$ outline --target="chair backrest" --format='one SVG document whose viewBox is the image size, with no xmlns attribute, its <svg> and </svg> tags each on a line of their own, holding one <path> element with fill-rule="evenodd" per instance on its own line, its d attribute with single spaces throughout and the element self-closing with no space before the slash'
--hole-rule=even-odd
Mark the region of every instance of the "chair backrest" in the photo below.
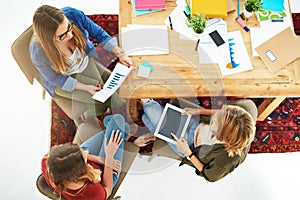
<svg viewBox="0 0 300 200">
<path fill-rule="evenodd" d="M 61 197 L 60 199 L 60 195 L 54 191 L 54 189 L 48 186 L 44 177 L 43 174 L 40 174 L 37 179 L 36 181 L 36 185 L 39 191 L 46 196 L 51 199 L 55 200 L 62 199 L 60 200 L 65 200 L 65 198 L 61 196 Z"/>
<path fill-rule="evenodd" d="M 35 78 L 41 85 L 41 81 L 37 70 L 32 62 L 29 47 L 30 43 L 33 33 L 33 29 L 32 25 L 24 31 L 14 42 L 11 47 L 11 52 L 15 60 L 26 77 L 28 81 L 32 84 L 33 84 Z"/>
</svg>

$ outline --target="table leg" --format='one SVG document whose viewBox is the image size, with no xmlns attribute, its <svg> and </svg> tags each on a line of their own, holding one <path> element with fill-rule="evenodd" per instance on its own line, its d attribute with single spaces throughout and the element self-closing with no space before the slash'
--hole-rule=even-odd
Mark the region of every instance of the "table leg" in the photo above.
<svg viewBox="0 0 300 200">
<path fill-rule="evenodd" d="M 273 112 L 286 97 L 278 97 L 274 98 L 265 98 L 263 102 L 259 105 L 258 110 L 258 116 L 257 121 L 261 121 L 265 120 L 266 117 Z"/>
</svg>

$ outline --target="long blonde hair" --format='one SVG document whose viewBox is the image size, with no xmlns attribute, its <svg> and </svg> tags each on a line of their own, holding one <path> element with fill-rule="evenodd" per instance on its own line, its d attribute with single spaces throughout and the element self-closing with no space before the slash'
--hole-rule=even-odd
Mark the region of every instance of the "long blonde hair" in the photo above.
<svg viewBox="0 0 300 200">
<path fill-rule="evenodd" d="M 250 145 L 254 138 L 255 132 L 255 122 L 249 113 L 244 109 L 238 106 L 229 105 L 223 106 L 223 108 L 215 113 L 212 117 L 210 126 L 215 126 L 214 123 L 217 124 L 215 129 L 214 129 L 217 139 L 225 143 L 225 149 L 230 157 L 232 157 L 235 155 L 240 155 L 244 148 Z"/>
<path fill-rule="evenodd" d="M 54 68 L 57 73 L 65 74 L 67 70 L 71 67 L 71 65 L 68 58 L 62 54 L 57 45 L 55 39 L 56 41 L 55 35 L 58 27 L 63 21 L 66 16 L 60 9 L 47 5 L 41 5 L 35 12 L 33 18 L 33 27 L 35 35 L 40 43 L 44 51 Z M 86 46 L 86 42 L 84 37 L 81 31 L 74 25 L 72 31 L 73 29 L 73 36 L 71 40 L 74 44 L 81 52 L 81 53 L 85 50 Z"/>
<path fill-rule="evenodd" d="M 66 191 L 66 184 L 69 182 L 78 182 L 82 180 L 89 183 L 96 183 L 101 181 L 101 171 L 93 168 L 85 162 L 79 144 L 66 143 L 59 145 L 53 146 L 50 151 L 47 161 L 47 166 L 49 173 L 49 177 L 51 184 L 55 189 L 58 192 Z"/>
</svg>

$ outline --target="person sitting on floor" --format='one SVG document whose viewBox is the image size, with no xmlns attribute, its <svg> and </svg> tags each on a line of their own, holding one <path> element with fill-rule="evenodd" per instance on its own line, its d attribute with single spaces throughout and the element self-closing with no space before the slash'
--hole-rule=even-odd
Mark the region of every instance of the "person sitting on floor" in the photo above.
<svg viewBox="0 0 300 200">
<path fill-rule="evenodd" d="M 183 158 L 180 165 L 187 164 L 195 168 L 196 174 L 204 177 L 207 181 L 214 182 L 219 180 L 231 172 L 243 162 L 247 155 L 250 145 L 254 138 L 256 128 L 255 127 L 255 123 L 257 115 L 257 109 L 255 104 L 250 100 L 241 100 L 234 103 L 236 105 L 224 105 L 222 109 L 215 110 L 200 108 L 184 108 L 185 112 L 184 114 L 188 113 L 192 115 L 207 115 L 211 116 L 209 125 L 201 122 L 192 117 L 185 134 L 184 138 L 177 138 L 175 134 L 170 133 L 177 142 L 177 145 L 169 143 L 170 147 Z M 143 106 L 144 112 L 142 119 L 145 124 L 153 134 L 159 121 L 163 110 L 162 106 L 156 101 L 148 99 L 141 99 L 140 101 Z"/>
<path fill-rule="evenodd" d="M 116 38 L 112 37 L 104 30 L 90 19 L 80 10 L 70 7 L 65 7 L 60 9 L 47 5 L 41 5 L 35 12 L 33 18 L 33 28 L 34 32 L 30 47 L 31 59 L 39 73 L 43 86 L 52 97 L 57 96 L 85 103 L 89 109 L 80 116 L 80 121 L 89 122 L 99 128 L 99 122 L 96 116 L 102 115 L 112 107 L 119 108 L 125 105 L 125 100 L 120 99 L 116 92 L 104 103 L 95 100 L 90 97 L 101 89 L 111 72 L 95 60 L 96 50 L 89 38 L 90 37 L 94 38 L 97 42 L 102 43 L 105 50 L 114 52 L 119 59 L 119 62 L 129 67 L 133 64 L 132 59 L 127 56 L 122 49 L 118 46 Z"/>
<path fill-rule="evenodd" d="M 119 114 L 115 114 L 113 115 L 109 115 L 104 118 L 104 124 L 106 128 L 93 136 L 81 144 L 67 143 L 53 146 L 48 154 L 46 154 L 42 160 L 42 172 L 48 185 L 66 199 L 83 199 L 96 200 L 107 199 L 111 193 L 118 180 L 122 165 L 124 146 L 124 141 L 128 134 L 130 129 L 123 116 Z"/>
</svg>

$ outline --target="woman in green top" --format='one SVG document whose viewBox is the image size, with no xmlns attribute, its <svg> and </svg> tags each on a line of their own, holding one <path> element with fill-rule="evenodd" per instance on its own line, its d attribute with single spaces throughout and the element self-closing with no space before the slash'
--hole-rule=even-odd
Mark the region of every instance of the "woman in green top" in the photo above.
<svg viewBox="0 0 300 200">
<path fill-rule="evenodd" d="M 250 100 L 245 99 L 235 102 L 230 105 L 224 105 L 222 109 L 218 110 L 214 110 L 201 108 L 189 108 L 181 102 L 179 106 L 184 108 L 185 112 L 194 115 L 203 115 L 210 116 L 210 122 L 207 124 L 194 118 L 192 118 L 189 124 L 184 138 L 177 138 L 173 133 L 172 135 L 177 142 L 177 145 L 169 143 L 170 147 L 183 158 L 181 164 L 189 164 L 195 168 L 198 175 L 202 176 L 208 181 L 213 182 L 222 178 L 232 171 L 245 160 L 248 151 L 255 134 L 255 123 L 257 116 L 257 109 L 255 104 Z M 144 112 L 142 119 L 144 123 L 151 131 L 153 133 L 159 120 L 163 110 L 162 106 L 155 101 L 147 99 L 142 99 L 141 102 L 143 104 Z"/>
</svg>

